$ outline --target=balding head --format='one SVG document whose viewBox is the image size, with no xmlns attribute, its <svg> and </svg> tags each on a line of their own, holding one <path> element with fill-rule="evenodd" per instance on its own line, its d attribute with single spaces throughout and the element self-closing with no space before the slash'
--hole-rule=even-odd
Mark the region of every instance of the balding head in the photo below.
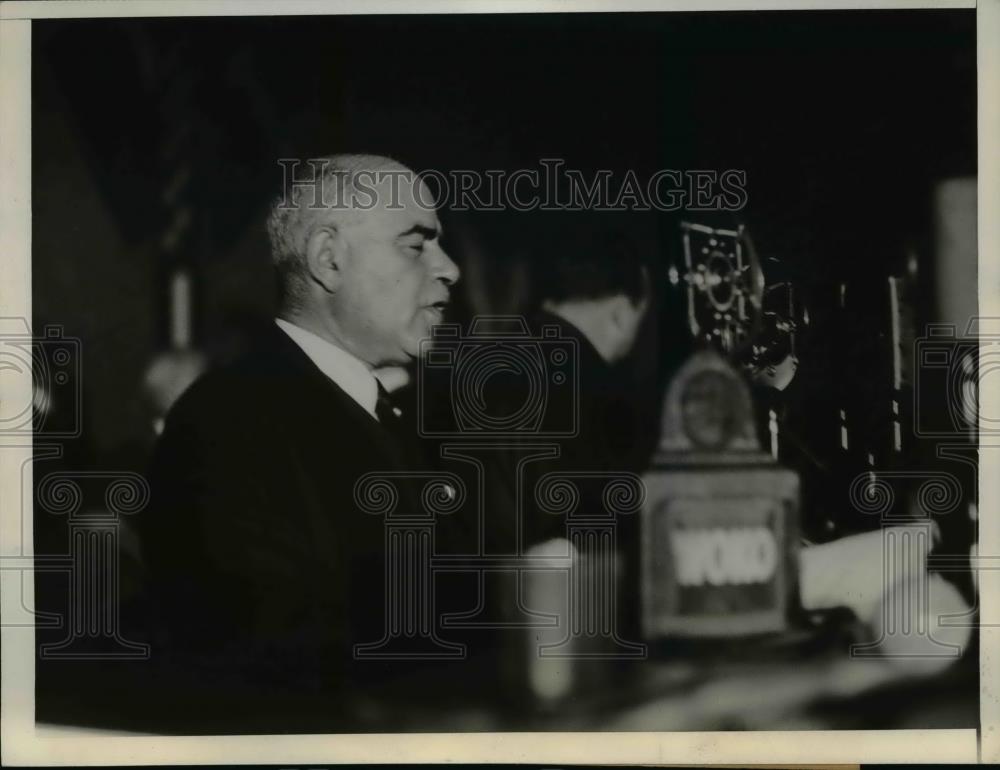
<svg viewBox="0 0 1000 770">
<path fill-rule="evenodd" d="M 273 263 L 278 273 L 283 303 L 294 303 L 301 299 L 303 284 L 307 277 L 306 262 L 306 243 L 317 228 L 329 225 L 343 227 L 361 221 L 366 214 L 377 207 L 398 204 L 402 189 L 418 183 L 414 172 L 394 159 L 385 156 L 365 154 L 339 154 L 290 165 L 292 174 L 299 174 L 306 179 L 286 179 L 283 193 L 273 201 L 267 224 Z"/>
<path fill-rule="evenodd" d="M 316 331 L 321 326 L 325 336 L 372 365 L 403 362 L 416 354 L 418 340 L 429 333 L 429 323 L 440 322 L 441 303 L 447 300 L 449 286 L 458 279 L 458 270 L 439 245 L 440 226 L 429 190 L 414 172 L 391 158 L 374 155 L 336 155 L 311 161 L 314 180 L 293 183 L 273 205 L 268 224 L 274 262 L 282 289 L 282 316 Z"/>
</svg>

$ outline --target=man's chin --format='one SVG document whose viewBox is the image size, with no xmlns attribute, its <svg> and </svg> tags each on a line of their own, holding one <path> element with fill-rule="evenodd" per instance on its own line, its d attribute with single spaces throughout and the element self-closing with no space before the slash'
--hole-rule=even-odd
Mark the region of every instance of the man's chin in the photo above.
<svg viewBox="0 0 1000 770">
<path fill-rule="evenodd" d="M 413 364 L 425 355 L 430 345 L 430 329 L 426 334 L 417 339 L 409 340 L 407 344 L 402 351 L 402 355 L 395 365 L 405 367 Z"/>
<path fill-rule="evenodd" d="M 423 324 L 422 334 L 420 336 L 421 340 L 424 341 L 431 339 L 434 335 L 434 330 L 445 323 L 442 316 L 436 313 L 435 318 L 440 320 L 428 320 L 428 322 Z"/>
<path fill-rule="evenodd" d="M 430 346 L 435 328 L 443 324 L 443 314 L 439 311 L 434 309 L 422 308 L 412 320 L 405 333 L 400 345 L 401 351 L 406 357 L 404 361 L 394 362 L 399 364 L 412 363 L 425 355 Z"/>
</svg>

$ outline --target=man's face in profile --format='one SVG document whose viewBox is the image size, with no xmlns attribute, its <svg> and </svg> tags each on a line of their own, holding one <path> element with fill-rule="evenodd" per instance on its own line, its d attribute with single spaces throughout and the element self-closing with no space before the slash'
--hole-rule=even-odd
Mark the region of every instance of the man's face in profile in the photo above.
<svg viewBox="0 0 1000 770">
<path fill-rule="evenodd" d="M 418 355 L 420 340 L 430 336 L 432 326 L 441 322 L 449 297 L 449 286 L 458 280 L 459 270 L 440 246 L 441 226 L 431 203 L 433 199 L 423 182 L 416 188 L 412 174 L 397 179 L 393 187 L 387 182 L 378 186 L 379 195 L 376 205 L 342 230 L 349 249 L 344 269 L 342 325 L 362 357 L 374 367 L 407 363 Z"/>
</svg>

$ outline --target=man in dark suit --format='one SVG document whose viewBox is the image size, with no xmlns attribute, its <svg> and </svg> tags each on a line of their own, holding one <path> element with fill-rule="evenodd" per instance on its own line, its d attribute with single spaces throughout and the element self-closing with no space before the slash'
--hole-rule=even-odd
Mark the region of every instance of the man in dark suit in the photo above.
<svg viewBox="0 0 1000 770">
<path fill-rule="evenodd" d="M 653 449 L 658 430 L 640 424 L 643 410 L 624 362 L 632 351 L 649 308 L 651 291 L 648 272 L 632 242 L 622 232 L 575 219 L 569 228 L 562 227 L 550 237 L 541 237 L 535 245 L 534 278 L 536 299 L 527 321 L 534 337 L 542 337 L 543 328 L 556 329 L 559 338 L 576 340 L 576 380 L 574 388 L 550 388 L 546 412 L 577 415 L 574 434 L 543 441 L 558 446 L 558 456 L 524 464 L 521 509 L 525 548 L 564 534 L 564 519 L 541 512 L 534 494 L 535 482 L 545 474 L 555 472 L 581 473 L 642 472 Z M 515 399 L 524 395 L 518 389 L 499 384 L 496 411 L 512 413 L 516 404 L 503 406 L 505 395 Z M 511 484 L 516 476 L 512 466 L 497 470 L 495 485 Z M 511 487 L 500 504 L 509 522 L 515 492 Z M 514 445 L 514 452 L 497 455 L 515 464 L 521 448 Z M 529 434 L 523 443 L 527 448 L 539 442 Z M 499 537 L 509 534 L 504 526 L 496 524 Z"/>
<path fill-rule="evenodd" d="M 345 724 L 355 706 L 352 696 L 394 674 L 394 664 L 355 661 L 354 646 L 379 640 L 384 630 L 384 519 L 363 513 L 354 499 L 356 482 L 370 471 L 411 472 L 422 467 L 418 451 L 399 428 L 398 417 L 374 371 L 411 362 L 442 315 L 460 271 L 440 246 L 441 228 L 426 187 L 406 167 L 378 156 L 333 156 L 324 164 L 318 206 L 311 186 L 296 188 L 273 206 L 268 228 L 281 290 L 280 310 L 274 325 L 245 357 L 200 379 L 180 400 L 167 417 L 151 471 L 152 503 L 143 539 L 161 629 L 152 643 L 168 705 L 196 709 L 207 729 L 323 730 Z M 416 507 L 415 492 L 404 485 L 398 505 Z"/>
<path fill-rule="evenodd" d="M 604 491 L 611 479 L 628 473 L 642 474 L 659 434 L 657 425 L 644 416 L 648 406 L 624 363 L 634 348 L 651 301 L 650 277 L 637 249 L 623 233 L 577 217 L 548 236 L 538 237 L 534 262 L 536 298 L 528 323 L 533 339 L 558 339 L 576 341 L 575 387 L 549 388 L 545 412 L 563 416 L 576 412 L 575 433 L 544 438 L 528 434 L 493 453 L 486 472 L 490 492 L 486 509 L 489 552 L 496 553 L 565 551 L 565 547 L 550 541 L 568 538 L 567 515 L 554 513 L 546 507 L 543 479 L 570 478 L 579 495 L 572 516 L 601 516 L 605 509 Z M 618 630 L 633 641 L 638 639 L 638 523 L 636 515 L 615 517 L 617 545 L 612 570 L 618 572 Z M 508 386 L 496 382 L 494 410 L 500 414 L 514 414 L 525 394 L 513 376 Z M 507 581 L 494 589 L 504 607 L 515 607 L 513 584 Z M 546 446 L 554 451 L 543 457 Z"/>
</svg>

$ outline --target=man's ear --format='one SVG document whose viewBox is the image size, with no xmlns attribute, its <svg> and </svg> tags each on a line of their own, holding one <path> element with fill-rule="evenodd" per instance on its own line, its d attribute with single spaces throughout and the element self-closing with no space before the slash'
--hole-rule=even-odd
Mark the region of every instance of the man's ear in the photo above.
<svg viewBox="0 0 1000 770">
<path fill-rule="evenodd" d="M 348 247 L 342 234 L 335 226 L 329 225 L 314 229 L 306 244 L 306 257 L 309 274 L 312 280 L 322 286 L 330 294 L 338 291 L 343 280 L 343 273 Z"/>
</svg>

